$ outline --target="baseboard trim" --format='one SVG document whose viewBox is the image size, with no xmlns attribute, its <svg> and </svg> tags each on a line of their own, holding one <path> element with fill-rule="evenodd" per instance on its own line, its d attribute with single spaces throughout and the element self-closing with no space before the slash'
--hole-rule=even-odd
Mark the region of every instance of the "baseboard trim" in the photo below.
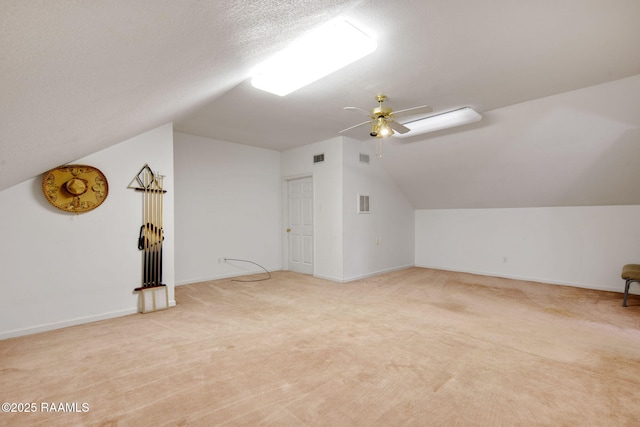
<svg viewBox="0 0 640 427">
<path fill-rule="evenodd" d="M 67 320 L 45 324 L 25 328 L 2 332 L 0 332 L 0 340 L 10 338 L 54 330 L 82 324 L 124 316 L 132 314 L 138 313 L 138 307 L 134 307 L 126 309 L 96 315 L 83 317 Z"/>
<path fill-rule="evenodd" d="M 415 266 L 411 264 L 402 266 L 389 268 L 361 275 L 354 276 L 343 279 L 345 283 L 348 282 L 359 280 L 391 272 L 405 270 Z"/>
<path fill-rule="evenodd" d="M 180 286 L 199 283 L 217 280 L 232 278 L 263 273 L 266 274 L 264 270 L 260 269 L 250 270 L 244 271 L 240 274 L 236 273 L 229 273 L 198 278 L 194 278 L 177 281 L 175 282 L 175 286 Z M 280 271 L 279 267 L 278 269 L 266 269 L 270 272 Z"/>
<path fill-rule="evenodd" d="M 315 274 L 314 272 L 313 277 L 314 277 L 325 280 L 327 280 L 339 283 L 344 283 L 344 280 L 339 278 L 335 278 L 335 277 L 318 274 Z"/>
<path fill-rule="evenodd" d="M 365 274 L 343 278 L 337 278 L 330 276 L 323 275 L 317 274 L 313 276 L 321 279 L 328 280 L 340 283 L 346 283 L 367 278 L 387 273 L 408 269 L 415 266 L 412 264 L 389 268 Z"/>
<path fill-rule="evenodd" d="M 589 284 L 574 282 L 559 281 L 555 280 L 525 276 L 475 270 L 454 268 L 442 266 L 422 264 L 416 264 L 416 267 L 448 271 L 465 273 L 504 278 L 518 280 L 528 281 L 540 283 L 564 286 L 568 286 L 587 289 L 622 293 L 625 284 L 621 281 L 621 287 L 617 287 L 601 286 Z"/>
<path fill-rule="evenodd" d="M 49 323 L 35 326 L 8 331 L 0 332 L 0 340 L 50 331 L 83 324 L 104 320 L 116 318 L 139 313 L 139 309 L 136 305 L 136 307 L 84 317 Z M 175 307 L 176 303 L 175 299 L 169 300 L 169 307 Z"/>
</svg>

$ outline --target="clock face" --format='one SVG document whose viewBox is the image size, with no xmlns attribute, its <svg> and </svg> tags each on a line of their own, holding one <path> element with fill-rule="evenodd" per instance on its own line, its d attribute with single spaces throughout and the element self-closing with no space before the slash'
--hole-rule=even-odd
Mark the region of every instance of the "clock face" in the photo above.
<svg viewBox="0 0 640 427">
<path fill-rule="evenodd" d="M 101 171 L 94 167 L 85 165 L 66 165 L 50 170 L 44 174 L 42 185 L 43 192 L 47 200 L 55 207 L 66 212 L 75 213 L 80 213 L 87 212 L 96 208 L 106 199 L 108 192 L 108 186 L 107 179 Z"/>
</svg>

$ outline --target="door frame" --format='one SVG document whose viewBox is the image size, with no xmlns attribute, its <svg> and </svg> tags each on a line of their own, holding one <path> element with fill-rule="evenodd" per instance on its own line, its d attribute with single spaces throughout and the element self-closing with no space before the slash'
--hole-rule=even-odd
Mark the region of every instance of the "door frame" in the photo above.
<svg viewBox="0 0 640 427">
<path fill-rule="evenodd" d="M 281 235 L 282 257 L 282 262 L 283 270 L 289 271 L 289 239 L 286 231 L 289 221 L 289 182 L 297 179 L 310 178 L 312 183 L 312 187 L 313 195 L 312 199 L 313 207 L 313 252 L 312 256 L 313 260 L 313 271 L 312 276 L 315 276 L 316 256 L 316 218 L 315 211 L 316 197 L 315 180 L 313 174 L 305 173 L 283 177 L 282 184 L 282 218 Z"/>
</svg>

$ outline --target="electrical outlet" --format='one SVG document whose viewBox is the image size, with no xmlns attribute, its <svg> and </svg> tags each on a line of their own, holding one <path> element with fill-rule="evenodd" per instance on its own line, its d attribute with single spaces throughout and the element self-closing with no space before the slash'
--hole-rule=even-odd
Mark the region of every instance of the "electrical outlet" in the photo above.
<svg viewBox="0 0 640 427">
<path fill-rule="evenodd" d="M 381 238 L 377 238 L 376 241 L 376 245 L 381 245 L 382 243 L 382 242 Z"/>
</svg>

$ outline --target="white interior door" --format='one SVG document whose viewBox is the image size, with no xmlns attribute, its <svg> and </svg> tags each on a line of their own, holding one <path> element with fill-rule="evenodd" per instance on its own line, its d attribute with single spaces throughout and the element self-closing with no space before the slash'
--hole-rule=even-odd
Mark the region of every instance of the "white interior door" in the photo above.
<svg viewBox="0 0 640 427">
<path fill-rule="evenodd" d="M 288 181 L 288 206 L 289 206 L 287 231 L 288 237 L 288 251 L 289 255 L 288 266 L 289 270 L 306 274 L 313 274 L 313 191 L 312 178 L 307 178 L 297 179 Z"/>
</svg>

